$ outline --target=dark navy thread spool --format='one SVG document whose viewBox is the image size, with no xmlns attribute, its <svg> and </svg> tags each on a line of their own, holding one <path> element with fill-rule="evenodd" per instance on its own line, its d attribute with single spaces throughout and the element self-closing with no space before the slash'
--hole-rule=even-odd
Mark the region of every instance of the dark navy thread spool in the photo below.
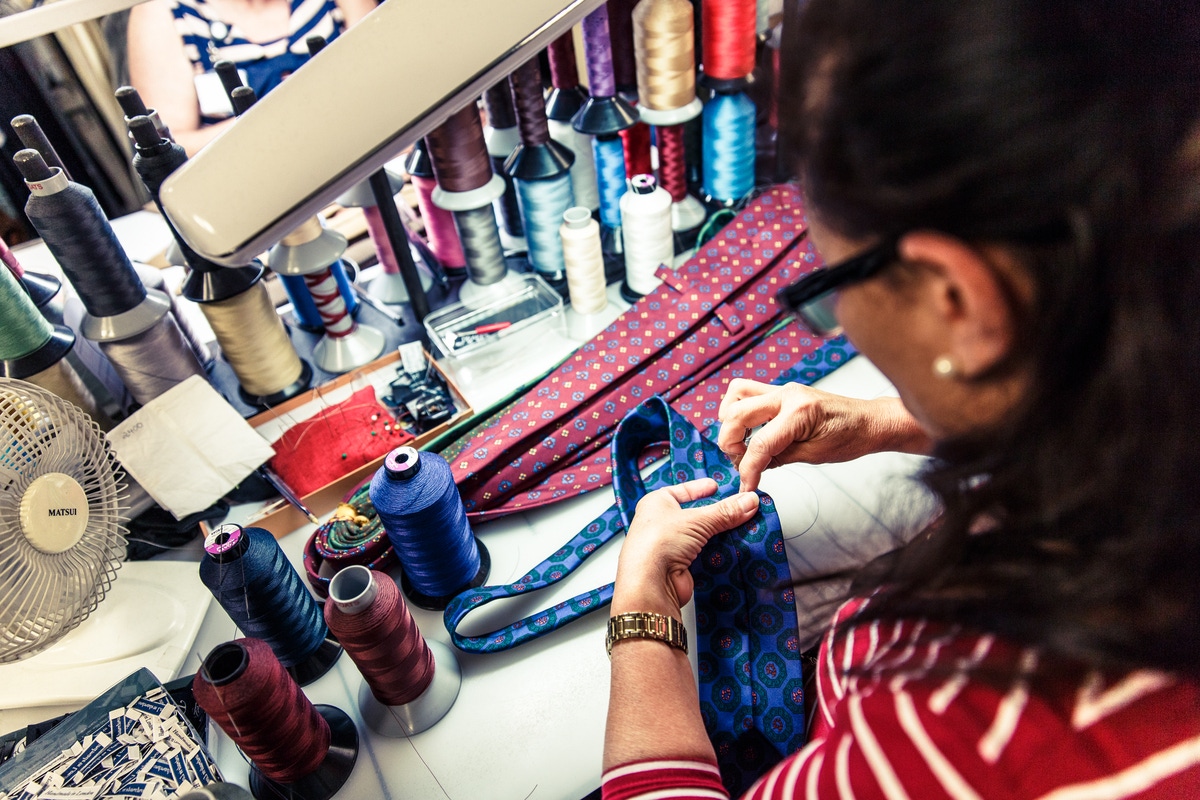
<svg viewBox="0 0 1200 800">
<path fill-rule="evenodd" d="M 36 150 L 19 151 L 14 160 L 32 191 L 26 203 L 26 214 L 76 290 L 89 314 L 95 317 L 111 317 L 130 311 L 146 299 L 147 293 L 91 190 L 70 180 L 58 169 L 48 167 Z"/>
<path fill-rule="evenodd" d="M 205 556 L 200 563 L 200 578 L 243 633 L 268 643 L 280 662 L 300 685 L 308 685 L 326 673 L 337 660 L 342 648 L 329 633 L 321 608 L 305 587 L 300 576 L 287 560 L 272 534 L 266 529 L 226 524 L 210 534 L 205 541 Z"/>
<path fill-rule="evenodd" d="M 401 585 L 412 603 L 427 610 L 443 610 L 457 593 L 484 584 L 490 569 L 490 555 L 485 547 L 473 534 L 448 463 L 436 453 L 420 452 L 411 447 L 399 447 L 388 454 L 383 465 L 373 476 L 369 489 L 370 498 L 399 558 L 403 571 Z"/>
</svg>

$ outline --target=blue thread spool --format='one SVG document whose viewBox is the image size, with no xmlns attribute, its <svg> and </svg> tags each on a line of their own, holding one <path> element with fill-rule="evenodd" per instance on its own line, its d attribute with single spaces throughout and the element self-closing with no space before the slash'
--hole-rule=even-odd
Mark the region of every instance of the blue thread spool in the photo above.
<svg viewBox="0 0 1200 800">
<path fill-rule="evenodd" d="M 744 199 L 754 189 L 755 173 L 755 142 L 754 131 L 756 111 L 754 104 L 746 94 L 740 92 L 729 94 L 715 93 L 703 109 L 703 181 L 702 188 L 707 200 L 722 205 L 733 205 Z"/>
<path fill-rule="evenodd" d="M 525 222 L 525 232 L 529 249 L 529 261 L 538 273 L 553 282 L 560 282 L 565 279 L 565 265 L 562 242 L 559 232 L 563 215 L 573 204 L 572 186 L 569 173 L 565 172 L 557 177 L 541 180 L 517 180 L 518 197 Z"/>
<path fill-rule="evenodd" d="M 454 596 L 465 589 L 483 585 L 490 569 L 490 556 L 486 548 L 474 537 L 448 463 L 436 453 L 420 453 L 412 447 L 400 447 L 390 452 L 371 480 L 369 496 L 403 567 L 401 586 L 415 605 L 430 610 L 443 610 Z"/>
<path fill-rule="evenodd" d="M 330 635 L 321 609 L 283 553 L 273 535 L 265 529 L 228 524 L 220 527 L 205 539 L 205 553 L 199 569 L 200 579 L 246 636 L 263 640 L 270 646 L 280 662 L 300 685 L 307 685 L 326 673 L 336 661 L 342 648 Z"/>
<path fill-rule="evenodd" d="M 598 136 L 593 139 L 593 145 L 600 198 L 600 222 L 613 231 L 621 226 L 620 208 L 620 199 L 627 189 L 623 146 L 619 137 L 614 136 Z"/>
</svg>

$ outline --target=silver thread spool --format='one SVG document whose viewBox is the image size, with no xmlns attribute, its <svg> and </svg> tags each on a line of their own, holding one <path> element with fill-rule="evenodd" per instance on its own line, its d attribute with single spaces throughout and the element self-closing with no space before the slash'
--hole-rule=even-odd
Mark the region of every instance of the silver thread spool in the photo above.
<svg viewBox="0 0 1200 800">
<path fill-rule="evenodd" d="M 128 312 L 108 317 L 94 317 L 89 313 L 84 315 L 80 330 L 86 338 L 97 343 L 137 402 L 144 405 L 192 376 L 205 377 L 205 372 L 188 345 L 170 312 L 170 303 L 165 294 L 149 289 L 144 300 Z"/>
<path fill-rule="evenodd" d="M 159 269 L 148 265 L 135 263 L 134 267 L 146 288 L 160 291 L 167 297 L 170 304 L 170 313 L 175 320 L 189 346 L 200 363 L 206 371 L 211 369 L 214 361 L 214 356 L 210 349 L 200 338 L 190 323 L 167 284 Z"/>
</svg>

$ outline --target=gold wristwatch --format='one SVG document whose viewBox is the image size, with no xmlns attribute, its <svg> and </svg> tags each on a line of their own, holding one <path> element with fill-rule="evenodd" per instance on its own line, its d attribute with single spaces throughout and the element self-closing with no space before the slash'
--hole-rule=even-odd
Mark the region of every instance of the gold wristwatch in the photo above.
<svg viewBox="0 0 1200 800">
<path fill-rule="evenodd" d="M 607 630 L 606 647 L 610 659 L 614 643 L 627 639 L 656 639 L 686 653 L 688 652 L 687 633 L 683 623 L 672 617 L 662 614 L 647 612 L 627 612 L 610 617 Z"/>
</svg>

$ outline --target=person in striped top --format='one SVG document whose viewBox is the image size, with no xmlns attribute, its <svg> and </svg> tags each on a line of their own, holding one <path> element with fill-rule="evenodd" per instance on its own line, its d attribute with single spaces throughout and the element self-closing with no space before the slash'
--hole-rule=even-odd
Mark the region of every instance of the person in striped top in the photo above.
<svg viewBox="0 0 1200 800">
<path fill-rule="evenodd" d="M 222 58 L 234 62 L 258 97 L 262 97 L 308 60 L 307 37 L 318 35 L 331 41 L 374 9 L 377 0 L 153 0 L 131 8 L 127 33 L 130 79 L 148 106 L 157 109 L 177 140 L 191 156 L 232 122 L 208 110 L 209 104 L 219 108 L 227 103 L 213 67 Z"/>
<path fill-rule="evenodd" d="M 839 328 L 895 383 L 901 401 L 854 401 L 799 387 L 732 382 L 720 410 L 720 445 L 738 465 L 744 489 L 755 489 L 764 468 L 797 461 L 838 461 L 889 448 L 932 454 L 922 478 L 942 504 L 938 518 L 911 542 L 858 570 L 815 661 L 808 745 L 781 758 L 748 792 L 748 798 L 1138 800 L 1200 799 L 1200 439 L 1194 420 L 1200 396 L 1200 91 L 1200 3 L 1190 0 L 808 0 L 797 24 L 784 31 L 784 61 L 796 68 L 781 91 L 781 139 L 794 155 L 809 207 L 809 235 L 831 266 L 780 293 L 815 334 Z M 701 719 L 692 671 L 683 652 L 651 638 L 614 642 L 602 795 L 609 800 L 728 797 Z M 758 502 L 749 491 L 699 509 L 684 506 L 715 488 L 697 480 L 644 497 L 622 547 L 611 613 L 650 612 L 679 618 L 693 590 L 689 567 L 706 540 L 751 518 Z"/>
</svg>

